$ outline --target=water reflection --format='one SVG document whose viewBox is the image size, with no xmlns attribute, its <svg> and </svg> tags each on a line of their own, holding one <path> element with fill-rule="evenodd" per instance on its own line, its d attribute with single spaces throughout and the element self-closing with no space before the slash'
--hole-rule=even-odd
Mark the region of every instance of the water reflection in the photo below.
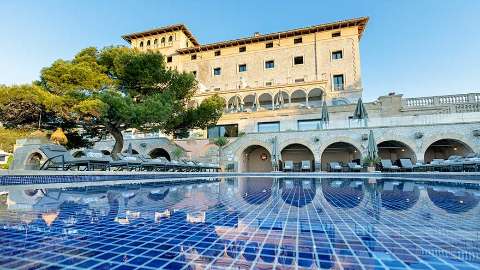
<svg viewBox="0 0 480 270">
<path fill-rule="evenodd" d="M 480 224 L 480 187 L 380 179 L 302 179 L 265 178 L 231 178 L 186 185 L 138 184 L 110 186 L 90 186 L 82 188 L 31 188 L 9 187 L 6 209 L 0 211 L 0 242 L 5 244 L 1 252 L 0 268 L 21 268 L 26 258 L 38 268 L 55 263 L 61 266 L 83 268 L 90 264 L 102 269 L 111 269 L 120 266 L 174 269 L 220 268 L 247 268 L 270 269 L 276 266 L 280 268 L 320 269 L 341 268 L 355 269 L 400 268 L 442 268 L 446 262 L 459 268 L 480 268 Z"/>
</svg>

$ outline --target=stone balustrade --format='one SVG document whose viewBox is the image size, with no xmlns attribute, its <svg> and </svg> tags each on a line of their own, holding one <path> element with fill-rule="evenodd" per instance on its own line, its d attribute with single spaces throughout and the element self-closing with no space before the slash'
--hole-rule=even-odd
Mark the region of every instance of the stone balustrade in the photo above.
<svg viewBox="0 0 480 270">
<path fill-rule="evenodd" d="M 480 111 L 480 93 L 471 93 L 467 94 L 450 95 L 438 96 L 422 97 L 410 98 L 406 98 L 402 99 L 402 106 L 408 109 L 426 107 L 447 107 L 450 109 L 446 111 L 451 113 L 458 112 L 476 112 Z"/>
</svg>

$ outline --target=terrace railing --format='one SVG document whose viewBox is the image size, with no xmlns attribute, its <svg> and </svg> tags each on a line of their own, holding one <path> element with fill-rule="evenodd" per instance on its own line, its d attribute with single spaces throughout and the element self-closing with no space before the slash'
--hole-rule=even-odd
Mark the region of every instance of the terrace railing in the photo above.
<svg viewBox="0 0 480 270">
<path fill-rule="evenodd" d="M 406 98 L 402 99 L 402 106 L 407 109 L 410 109 L 426 107 L 442 107 L 446 109 L 445 112 L 450 113 L 455 113 L 476 112 L 480 111 L 480 93 L 470 93 L 468 94 L 449 95 L 439 96 L 422 97 L 410 98 Z"/>
</svg>

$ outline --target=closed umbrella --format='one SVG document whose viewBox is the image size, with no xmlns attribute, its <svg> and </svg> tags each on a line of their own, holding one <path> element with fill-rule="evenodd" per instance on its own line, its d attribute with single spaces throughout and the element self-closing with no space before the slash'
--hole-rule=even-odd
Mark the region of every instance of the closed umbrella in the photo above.
<svg viewBox="0 0 480 270">
<path fill-rule="evenodd" d="M 130 142 L 127 149 L 127 153 L 129 156 L 133 155 L 133 152 L 132 145 Z"/>
<path fill-rule="evenodd" d="M 254 110 L 254 111 L 258 109 L 259 103 L 258 96 L 257 98 L 257 93 L 254 94 L 254 99 L 253 103 L 252 110 Z"/>
<path fill-rule="evenodd" d="M 353 119 L 356 119 L 360 121 L 363 120 L 366 127 L 367 125 L 368 114 L 364 105 L 361 98 L 359 98 L 357 104 L 356 108 L 354 112 Z"/>
<path fill-rule="evenodd" d="M 325 125 L 326 126 L 327 126 L 329 122 L 329 118 L 328 105 L 327 107 L 326 101 L 323 101 L 321 113 L 321 120 Z"/>
<path fill-rule="evenodd" d="M 372 130 L 370 130 L 368 138 L 367 153 L 367 158 L 370 160 L 376 160 L 378 157 L 378 150 Z"/>
</svg>

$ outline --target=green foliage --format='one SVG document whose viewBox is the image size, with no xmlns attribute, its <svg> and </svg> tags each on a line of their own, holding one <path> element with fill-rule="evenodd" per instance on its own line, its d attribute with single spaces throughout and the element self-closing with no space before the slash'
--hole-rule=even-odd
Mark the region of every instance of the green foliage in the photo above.
<svg viewBox="0 0 480 270">
<path fill-rule="evenodd" d="M 9 168 L 13 163 L 13 155 L 10 155 L 7 160 L 7 163 L 6 164 L 2 164 L 0 167 L 2 169 L 8 170 Z"/>
<path fill-rule="evenodd" d="M 180 134 L 189 129 L 202 128 L 215 124 L 222 114 L 225 100 L 217 96 L 206 99 L 196 108 L 187 107 L 187 103 L 193 97 L 196 87 L 196 81 L 193 75 L 166 68 L 164 58 L 161 54 L 154 52 L 143 52 L 123 47 L 107 47 L 99 51 L 91 46 L 81 51 L 71 60 L 57 60 L 50 66 L 42 69 L 39 83 L 32 85 L 0 87 L 0 120 L 7 128 L 20 127 L 31 128 L 35 127 L 50 130 L 54 130 L 59 127 L 65 131 L 71 148 L 78 144 L 85 144 L 88 140 L 78 140 L 82 137 L 86 139 L 100 138 L 109 133 L 113 135 L 116 141 L 112 154 L 118 153 L 123 148 L 123 138 L 121 131 L 132 127 L 142 131 L 162 131 L 168 134 Z"/>
<path fill-rule="evenodd" d="M 362 163 L 363 164 L 365 164 L 369 166 L 373 166 L 380 163 L 381 162 L 381 158 L 377 156 L 377 157 L 374 158 L 368 157 L 363 158 Z"/>
<path fill-rule="evenodd" d="M 225 137 L 222 136 L 222 137 L 215 138 L 213 141 L 214 144 L 220 148 L 224 147 L 225 146 L 229 143 L 229 140 Z"/>
<path fill-rule="evenodd" d="M 23 138 L 29 135 L 32 131 L 28 130 L 10 129 L 0 128 L 0 149 L 7 152 L 11 153 L 13 152 L 13 148 L 15 144 L 17 139 Z"/>
</svg>

